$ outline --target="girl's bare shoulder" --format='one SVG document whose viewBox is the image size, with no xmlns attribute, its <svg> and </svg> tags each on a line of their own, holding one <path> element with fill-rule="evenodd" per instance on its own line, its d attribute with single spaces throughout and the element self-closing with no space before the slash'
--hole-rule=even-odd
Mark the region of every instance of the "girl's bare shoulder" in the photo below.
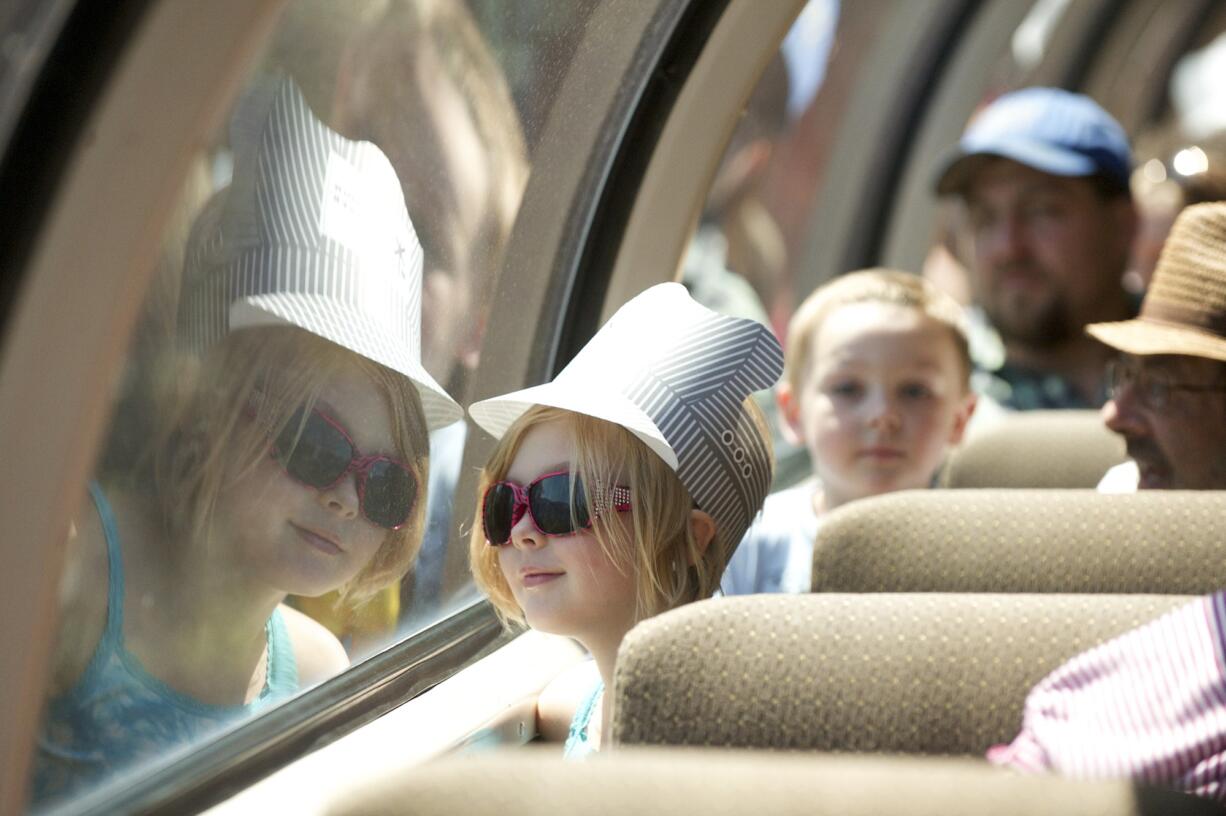
<svg viewBox="0 0 1226 816">
<path fill-rule="evenodd" d="M 279 608 L 287 629 L 293 648 L 300 686 L 307 687 L 323 682 L 348 668 L 350 662 L 343 646 L 334 634 L 313 618 L 282 603 Z"/>
</svg>

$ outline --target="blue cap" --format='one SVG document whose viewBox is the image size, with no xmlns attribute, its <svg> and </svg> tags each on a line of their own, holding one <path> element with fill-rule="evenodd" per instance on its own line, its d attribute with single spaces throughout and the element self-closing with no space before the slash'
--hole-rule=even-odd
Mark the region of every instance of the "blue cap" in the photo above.
<svg viewBox="0 0 1226 816">
<path fill-rule="evenodd" d="M 979 161 L 988 156 L 1003 157 L 1051 175 L 1074 177 L 1100 176 L 1127 191 L 1131 162 L 1130 146 L 1124 130 L 1116 120 L 1089 97 L 1054 88 L 1032 87 L 1006 94 L 998 98 L 971 121 L 952 155 L 944 162 L 936 184 L 937 193 L 942 195 L 964 191 Z"/>
</svg>

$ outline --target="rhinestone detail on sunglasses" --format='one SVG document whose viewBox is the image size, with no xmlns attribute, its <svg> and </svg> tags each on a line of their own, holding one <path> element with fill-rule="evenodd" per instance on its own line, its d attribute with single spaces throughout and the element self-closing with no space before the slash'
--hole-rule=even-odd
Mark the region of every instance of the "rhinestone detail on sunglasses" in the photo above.
<svg viewBox="0 0 1226 816">
<path fill-rule="evenodd" d="M 585 488 L 581 479 L 576 475 L 574 487 L 575 506 L 572 517 L 570 501 L 570 472 L 563 470 L 542 475 L 525 486 L 506 480 L 493 483 L 487 488 L 482 501 L 482 526 L 487 542 L 493 546 L 505 545 L 511 541 L 511 531 L 527 512 L 537 532 L 549 537 L 567 535 L 590 528 L 594 519 L 609 509 L 621 512 L 631 509 L 631 492 L 629 487 L 616 486 L 593 494 L 591 502 L 591 517 L 588 516 Z M 558 490 L 553 499 L 542 495 L 543 491 L 550 488 Z"/>
</svg>

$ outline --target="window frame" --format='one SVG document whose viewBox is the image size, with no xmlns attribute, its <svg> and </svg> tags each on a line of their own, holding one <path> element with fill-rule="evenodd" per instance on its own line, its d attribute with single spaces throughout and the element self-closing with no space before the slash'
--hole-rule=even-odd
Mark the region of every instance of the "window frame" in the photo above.
<svg viewBox="0 0 1226 816">
<path fill-rule="evenodd" d="M 9 560 L 0 582 L 6 620 L 0 678 L 8 690 L 0 750 L 6 773 L 0 811 L 24 807 L 31 753 L 56 630 L 56 593 L 70 521 L 82 495 L 111 409 L 109 385 L 120 367 L 168 216 L 201 134 L 218 128 L 288 0 L 224 0 L 206 5 L 169 0 L 130 0 L 94 26 L 113 38 L 109 58 L 92 65 L 98 93 L 80 100 L 79 119 L 62 124 L 37 83 L 25 110 L 43 110 L 45 128 L 66 127 L 66 134 L 47 158 L 47 207 L 25 210 L 28 254 L 5 253 L 24 274 L 9 316 L 0 365 L 0 452 L 6 461 L 39 461 L 23 478 L 22 488 L 0 493 L 0 527 Z M 477 379 L 478 394 L 507 390 L 552 374 L 565 363 L 562 338 L 592 331 L 597 313 L 575 304 L 580 279 L 584 296 L 602 299 L 608 259 L 591 248 L 615 239 L 629 201 L 615 191 L 633 189 L 643 168 L 635 152 L 650 154 L 660 126 L 704 42 L 687 35 L 713 27 L 727 1 L 654 0 L 621 8 L 601 7 L 588 30 L 616 33 L 613 42 L 600 43 L 592 33 L 581 43 L 541 144 L 557 147 L 556 161 L 532 174 L 497 295 L 537 316 L 529 336 L 494 326 L 485 346 L 504 354 Z M 507 640 L 486 602 L 480 602 L 313 690 L 117 792 L 107 787 L 67 806 L 76 812 L 201 807 L 216 802 L 280 766 L 403 703 Z M 484 460 L 490 441 L 471 433 L 464 467 Z M 601 115 L 577 119 L 567 116 L 567 100 L 585 103 Z M 85 23 L 70 18 L 65 32 Z M 473 492 L 463 480 L 456 493 Z M 51 60 L 44 73 L 63 67 Z"/>
<path fill-rule="evenodd" d="M 0 716 L 0 812 L 16 812 L 24 808 L 31 754 L 56 630 L 57 592 L 71 516 L 77 509 L 109 411 L 109 384 L 117 371 L 153 268 L 160 236 L 198 135 L 218 122 L 281 5 L 281 0 L 220 0 L 216 4 L 118 2 L 99 12 L 100 4 L 82 4 L 64 26 L 65 47 L 54 46 L 5 154 L 4 198 L 24 205 L 4 207 L 0 258 L 11 279 L 12 302 L 6 312 L 0 362 L 0 460 L 28 463 L 0 495 L 0 531 L 6 567 L 0 574 L 0 682 L 6 690 Z M 76 82 L 81 85 L 61 98 L 47 95 Z M 28 178 L 30 189 L 13 188 L 13 179 Z M 11 170 L 20 161 L 29 175 Z M 136 129 L 132 121 L 154 123 Z"/>
<path fill-rule="evenodd" d="M 0 287 L 5 336 L 0 351 L 0 462 L 40 462 L 0 495 L 0 524 L 7 568 L 0 572 L 1 682 L 7 690 L 0 719 L 0 813 L 22 808 L 30 758 L 55 630 L 55 598 L 68 520 L 77 505 L 107 419 L 110 382 L 121 363 L 178 184 L 203 132 L 218 127 L 287 0 L 217 0 L 209 5 L 170 0 L 120 0 L 101 13 L 99 4 L 77 4 L 30 91 L 0 167 L 0 190 L 12 201 L 32 183 L 34 197 L 0 215 L 0 265 L 9 271 Z M 532 171 L 495 296 L 526 319 L 491 321 L 472 390 L 478 399 L 554 375 L 619 303 L 651 283 L 672 279 L 736 116 L 769 58 L 761 43 L 780 36 L 804 0 L 762 5 L 750 0 L 652 0 L 633 6 L 633 16 L 607 3 L 596 10 L 541 134 L 536 154 L 551 160 Z M 933 0 L 893 14 L 856 79 L 851 105 L 833 126 L 838 134 L 816 202 L 801 291 L 849 268 L 914 255 L 919 233 L 900 192 L 919 177 L 935 149 L 935 122 L 974 101 L 955 93 L 954 75 L 985 56 L 975 27 L 1012 17 L 1006 0 L 980 7 L 969 0 Z M 116 794 L 102 791 L 71 809 L 92 811 L 203 808 L 414 698 L 509 641 L 486 603 L 478 602 Z M 1100 0 L 1059 56 L 1070 83 L 1104 74 L 1111 59 L 1103 33 L 1122 38 L 1123 25 L 1102 22 L 1133 0 Z M 476 472 L 493 443 L 476 431 L 468 436 L 457 496 L 475 495 Z M 63 111 L 46 94 L 71 85 L 77 71 L 89 77 Z M 451 576 L 465 572 L 465 548 L 457 538 L 448 551 Z M 714 84 L 726 91 L 713 103 L 704 96 Z M 142 114 L 157 127 L 130 126 Z M 609 29 L 618 35 L 613 43 L 597 41 Z M 65 378 L 50 382 L 47 370 L 65 372 Z"/>
<path fill-rule="evenodd" d="M 1160 114 L 1172 72 L 1180 56 L 1188 50 L 1198 30 L 1217 7 L 1214 0 L 1195 0 L 1186 3 L 1158 4 L 1143 0 L 1080 0 L 1067 6 L 1041 62 L 1025 80 L 1026 84 L 1046 84 L 1090 94 L 1117 117 L 1131 137 Z M 896 193 L 886 198 L 888 217 L 878 248 L 859 265 L 881 264 L 902 269 L 920 270 L 934 235 L 938 212 L 932 187 L 934 170 L 961 133 L 984 92 L 983 79 L 1030 7 L 1007 0 L 996 0 L 976 10 L 968 36 L 950 40 L 948 64 L 932 76 L 932 102 L 922 109 L 922 118 L 914 128 L 916 136 L 903 161 Z M 1123 74 L 1140 70 L 1133 57 L 1138 46 L 1155 54 L 1157 59 L 1144 65 L 1142 82 L 1122 81 Z"/>
</svg>

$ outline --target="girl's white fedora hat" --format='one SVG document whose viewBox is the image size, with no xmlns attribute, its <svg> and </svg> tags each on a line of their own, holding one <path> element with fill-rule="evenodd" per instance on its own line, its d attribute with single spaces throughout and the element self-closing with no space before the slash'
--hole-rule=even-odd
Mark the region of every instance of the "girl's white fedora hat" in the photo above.
<svg viewBox="0 0 1226 816">
<path fill-rule="evenodd" d="M 499 438 L 530 406 L 541 405 L 561 408 L 612 422 L 628 429 L 675 470 L 699 508 L 711 514 L 726 545 L 733 548 L 740 541 L 769 490 L 774 465 L 769 440 L 763 440 L 743 402 L 750 393 L 773 386 L 783 369 L 781 345 L 768 328 L 755 321 L 718 314 L 696 303 L 681 284 L 665 283 L 649 288 L 622 306 L 552 382 L 473 403 L 468 412 L 482 429 Z"/>
</svg>

